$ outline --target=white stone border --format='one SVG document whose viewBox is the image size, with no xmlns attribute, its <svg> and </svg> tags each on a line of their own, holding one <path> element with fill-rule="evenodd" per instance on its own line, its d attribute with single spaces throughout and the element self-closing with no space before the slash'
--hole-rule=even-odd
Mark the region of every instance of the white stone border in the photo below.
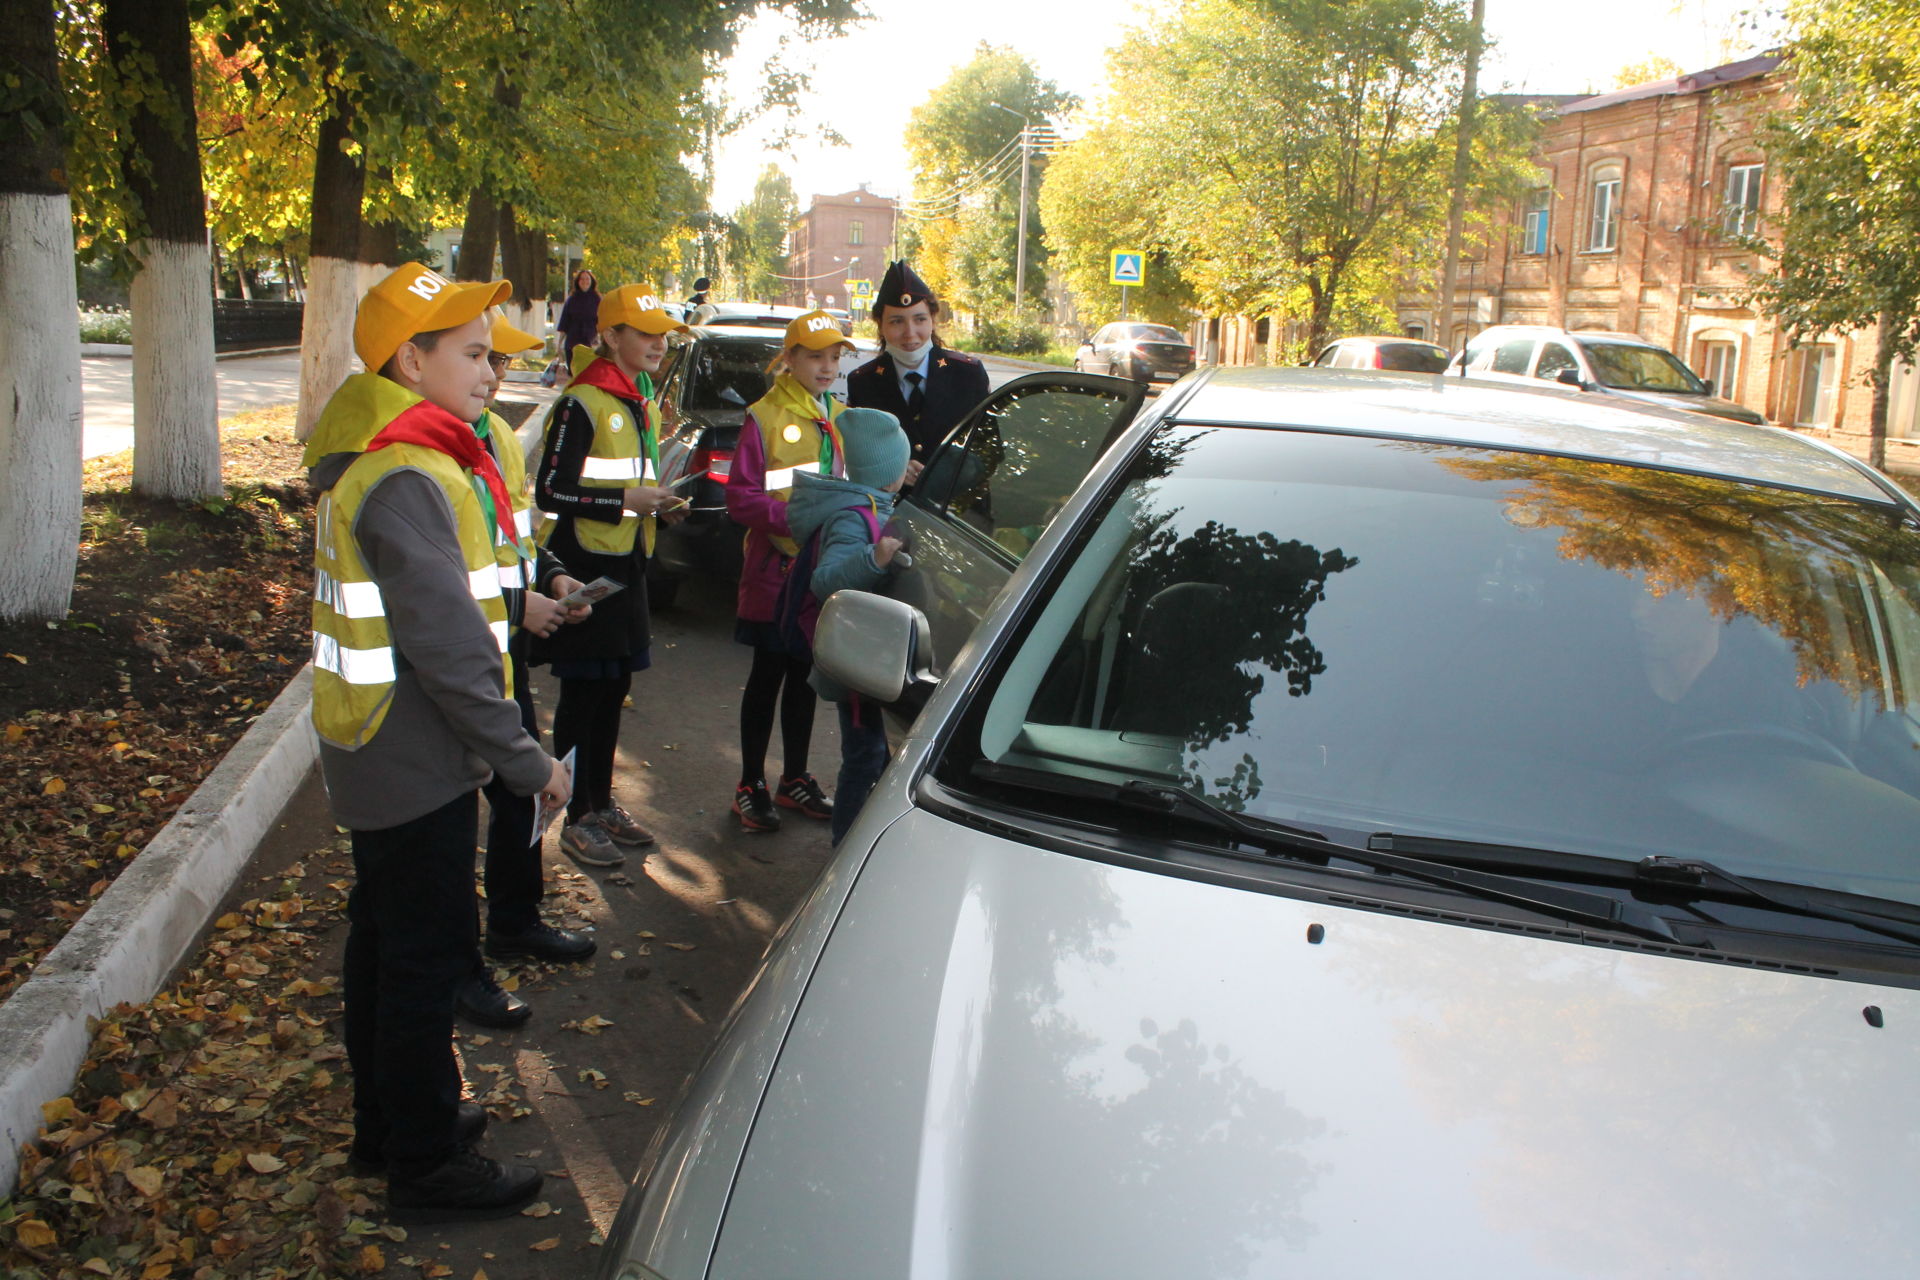
<svg viewBox="0 0 1920 1280">
<path fill-rule="evenodd" d="M 0 1007 L 0 1200 L 11 1194 L 18 1173 L 21 1148 L 43 1128 L 40 1106 L 67 1093 L 92 1039 L 88 1023 L 123 1002 L 138 1003 L 151 999 L 185 956 L 317 759 L 317 741 L 310 721 L 311 667 L 303 667 L 160 831 Z"/>
</svg>

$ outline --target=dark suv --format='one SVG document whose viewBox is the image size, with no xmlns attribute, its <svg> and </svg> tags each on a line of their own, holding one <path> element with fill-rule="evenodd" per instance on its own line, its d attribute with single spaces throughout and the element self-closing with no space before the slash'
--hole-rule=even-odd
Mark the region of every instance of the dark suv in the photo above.
<svg viewBox="0 0 1920 1280">
<path fill-rule="evenodd" d="M 1104 373 L 1137 381 L 1175 380 L 1191 371 L 1195 364 L 1194 349 L 1179 331 L 1164 325 L 1123 321 L 1105 325 L 1082 344 L 1075 356 L 1074 368 L 1079 371 Z"/>
</svg>

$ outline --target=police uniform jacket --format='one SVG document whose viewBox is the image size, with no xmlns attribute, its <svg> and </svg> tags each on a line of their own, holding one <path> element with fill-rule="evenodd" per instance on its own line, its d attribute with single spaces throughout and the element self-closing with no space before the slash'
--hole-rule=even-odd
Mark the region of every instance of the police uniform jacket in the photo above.
<svg viewBox="0 0 1920 1280">
<path fill-rule="evenodd" d="M 857 367 L 848 377 L 846 402 L 850 407 L 880 409 L 895 415 L 909 438 L 915 461 L 925 462 L 950 431 L 989 394 L 989 377 L 983 364 L 975 357 L 936 345 L 929 357 L 923 403 L 918 413 L 909 412 L 891 356 L 883 350 L 875 359 Z"/>
</svg>

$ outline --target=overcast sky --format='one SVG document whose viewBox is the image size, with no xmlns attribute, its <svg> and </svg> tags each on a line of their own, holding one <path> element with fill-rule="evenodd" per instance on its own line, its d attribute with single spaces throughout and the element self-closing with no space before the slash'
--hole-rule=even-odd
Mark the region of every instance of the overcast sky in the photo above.
<svg viewBox="0 0 1920 1280">
<path fill-rule="evenodd" d="M 761 167 L 771 160 L 788 170 L 804 209 L 811 195 L 842 192 L 865 182 L 881 194 L 904 195 L 911 183 L 902 137 L 909 112 L 983 41 L 1019 49 L 1046 76 L 1093 104 L 1105 90 L 1105 56 L 1125 26 L 1167 6 L 1127 0 L 1101 5 L 1045 0 L 968 0 L 935 6 L 923 0 L 865 0 L 874 17 L 842 38 L 797 48 L 789 58 L 813 68 L 814 87 L 803 103 L 800 123 L 806 129 L 829 124 L 850 142 L 845 148 L 803 143 L 790 156 L 767 151 L 770 128 L 749 128 L 722 143 L 716 174 L 715 208 L 730 211 L 746 198 Z M 1482 70 L 1485 91 L 1578 92 L 1606 89 L 1620 69 L 1658 52 L 1693 71 L 1753 52 L 1753 35 L 1740 18 L 1755 0 L 1611 0 L 1603 6 L 1559 0 L 1486 0 L 1487 29 L 1495 46 Z M 753 99 L 761 70 L 790 27 L 778 18 L 766 18 L 748 29 L 729 68 L 727 95 L 736 103 Z M 1019 129 L 1009 116 L 1009 137 Z"/>
</svg>

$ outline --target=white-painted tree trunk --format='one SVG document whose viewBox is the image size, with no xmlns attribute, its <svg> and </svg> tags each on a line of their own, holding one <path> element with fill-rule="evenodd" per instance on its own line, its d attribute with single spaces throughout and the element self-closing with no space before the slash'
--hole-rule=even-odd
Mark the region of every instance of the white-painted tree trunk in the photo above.
<svg viewBox="0 0 1920 1280">
<path fill-rule="evenodd" d="M 209 291 L 210 251 L 205 242 L 186 243 L 152 240 L 135 245 L 135 256 L 142 264 L 131 282 L 135 454 L 132 487 L 141 494 L 192 501 L 223 493 L 215 368 L 212 299 Z"/>
<path fill-rule="evenodd" d="M 77 559 L 81 518 L 82 404 L 71 206 L 66 194 L 0 193 L 0 621 L 59 619 L 68 611 Z"/>
<path fill-rule="evenodd" d="M 308 438 L 329 397 L 355 369 L 352 334 L 357 304 L 362 290 L 361 278 L 362 264 L 349 259 L 315 256 L 308 261 L 301 347 L 301 381 L 295 433 L 301 441 Z"/>
</svg>

